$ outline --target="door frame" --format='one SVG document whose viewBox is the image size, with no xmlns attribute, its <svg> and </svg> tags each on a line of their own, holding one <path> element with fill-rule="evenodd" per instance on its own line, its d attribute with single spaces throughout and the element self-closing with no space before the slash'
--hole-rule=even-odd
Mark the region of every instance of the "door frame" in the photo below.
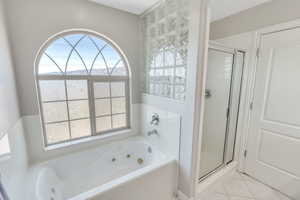
<svg viewBox="0 0 300 200">
<path fill-rule="evenodd" d="M 252 116 L 252 103 L 254 100 L 254 93 L 256 78 L 256 71 L 259 59 L 260 54 L 259 49 L 261 45 L 261 41 L 263 36 L 269 34 L 292 29 L 300 28 L 300 19 L 296 19 L 291 21 L 270 26 L 257 30 L 253 32 L 253 43 L 252 47 L 250 51 L 250 58 L 247 64 L 248 66 L 249 73 L 247 73 L 248 85 L 248 89 L 247 87 L 243 98 L 245 98 L 244 111 L 243 116 L 238 117 L 243 117 L 241 127 L 238 131 L 241 136 L 241 140 L 240 151 L 238 156 L 239 161 L 238 170 L 244 173 L 247 173 L 247 151 L 249 142 L 250 132 L 252 128 L 251 126 Z"/>
<path fill-rule="evenodd" d="M 241 86 L 239 95 L 238 116 L 236 121 L 235 138 L 233 155 L 233 159 L 231 162 L 235 161 L 239 164 L 240 157 L 239 157 L 241 149 L 241 139 L 242 132 L 240 129 L 240 125 L 244 121 L 240 121 L 240 117 L 244 115 L 244 110 L 243 112 L 244 106 L 245 97 L 244 93 L 245 89 L 244 89 L 247 85 L 247 75 L 248 67 L 247 63 L 249 52 L 245 49 L 237 48 L 233 48 L 231 47 L 215 41 L 209 41 L 209 48 L 207 49 L 212 49 L 214 50 L 223 52 L 233 54 L 234 57 L 234 61 L 232 66 L 233 70 L 236 66 L 237 56 L 236 58 L 237 53 L 243 53 L 244 56 L 243 59 L 241 82 Z M 224 167 L 228 165 L 230 163 L 226 163 L 226 157 L 228 145 L 228 126 L 230 122 L 230 116 L 229 116 L 226 127 L 226 138 L 224 146 L 225 146 L 224 153 L 224 163 L 220 166 L 205 176 L 201 178 L 199 178 L 199 183 L 203 180 L 204 180 L 211 175 L 220 170 Z M 230 96 L 228 108 L 229 108 L 230 110 L 231 106 L 232 97 Z M 230 87 L 230 95 L 232 95 L 232 84 Z M 233 77 L 234 75 L 232 73 L 231 81 L 233 81 Z M 198 162 L 200 162 L 201 158 L 200 157 Z"/>
<path fill-rule="evenodd" d="M 212 50 L 229 54 L 232 54 L 233 58 L 232 66 L 232 70 L 235 68 L 236 64 L 236 55 L 237 51 L 236 49 L 225 46 L 220 43 L 213 41 L 209 41 L 209 46 L 207 51 Z M 230 120 L 230 116 L 228 116 L 226 120 L 226 124 L 225 137 L 224 146 L 223 159 L 223 163 L 208 173 L 201 177 L 198 177 L 198 182 L 200 183 L 209 177 L 213 174 L 220 170 L 226 166 L 226 158 L 228 134 L 228 125 Z M 228 109 L 230 109 L 231 105 L 231 98 L 232 88 L 233 74 L 232 72 L 231 76 L 229 94 L 228 105 Z M 201 157 L 200 155 L 199 162 L 201 162 Z M 205 106 L 205 101 L 203 102 L 204 106 Z M 203 129 L 203 125 L 201 128 Z"/>
</svg>

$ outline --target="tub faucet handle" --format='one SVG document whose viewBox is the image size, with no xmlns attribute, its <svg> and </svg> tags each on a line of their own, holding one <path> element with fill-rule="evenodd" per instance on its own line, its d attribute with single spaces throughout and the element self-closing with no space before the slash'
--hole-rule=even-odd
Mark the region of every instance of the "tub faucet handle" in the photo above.
<svg viewBox="0 0 300 200">
<path fill-rule="evenodd" d="M 152 125 L 158 125 L 160 120 L 159 117 L 160 116 L 156 113 L 155 112 L 152 116 L 152 119 L 150 123 Z"/>
</svg>

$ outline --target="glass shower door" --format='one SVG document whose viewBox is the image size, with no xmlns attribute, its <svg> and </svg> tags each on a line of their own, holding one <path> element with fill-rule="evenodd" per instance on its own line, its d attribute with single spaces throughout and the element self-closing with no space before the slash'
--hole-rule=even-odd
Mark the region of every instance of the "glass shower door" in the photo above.
<svg viewBox="0 0 300 200">
<path fill-rule="evenodd" d="M 202 145 L 200 163 L 200 178 L 203 178 L 223 165 L 224 166 L 227 131 L 227 127 L 229 111 L 230 93 L 232 76 L 234 57 L 234 52 L 225 51 L 217 49 L 211 48 L 210 47 L 208 55 L 208 64 L 206 82 L 205 100 L 204 117 Z"/>
</svg>

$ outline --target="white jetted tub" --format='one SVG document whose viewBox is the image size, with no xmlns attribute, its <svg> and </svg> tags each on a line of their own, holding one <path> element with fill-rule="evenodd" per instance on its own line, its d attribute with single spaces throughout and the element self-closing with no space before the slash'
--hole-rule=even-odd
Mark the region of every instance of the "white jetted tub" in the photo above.
<svg viewBox="0 0 300 200">
<path fill-rule="evenodd" d="M 174 192 L 176 191 L 177 169 L 176 160 L 163 154 L 143 139 L 143 137 L 134 137 L 126 140 L 110 143 L 95 149 L 58 158 L 34 167 L 31 171 L 31 175 L 34 187 L 32 193 L 33 199 L 40 200 L 84 200 L 88 199 L 97 200 L 173 200 Z"/>
</svg>

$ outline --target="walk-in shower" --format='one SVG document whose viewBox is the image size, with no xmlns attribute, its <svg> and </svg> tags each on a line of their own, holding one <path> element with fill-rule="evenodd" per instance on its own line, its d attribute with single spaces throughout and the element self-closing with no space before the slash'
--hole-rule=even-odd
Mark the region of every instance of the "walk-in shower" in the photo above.
<svg viewBox="0 0 300 200">
<path fill-rule="evenodd" d="M 233 161 L 234 157 L 234 149 L 236 137 L 236 131 L 239 108 L 240 94 L 242 81 L 243 67 L 245 52 L 235 49 L 228 48 L 215 43 L 210 43 L 208 54 L 208 60 L 206 81 L 205 100 L 204 114 L 203 135 L 200 158 L 199 181 L 203 180 L 211 174 Z"/>
</svg>

